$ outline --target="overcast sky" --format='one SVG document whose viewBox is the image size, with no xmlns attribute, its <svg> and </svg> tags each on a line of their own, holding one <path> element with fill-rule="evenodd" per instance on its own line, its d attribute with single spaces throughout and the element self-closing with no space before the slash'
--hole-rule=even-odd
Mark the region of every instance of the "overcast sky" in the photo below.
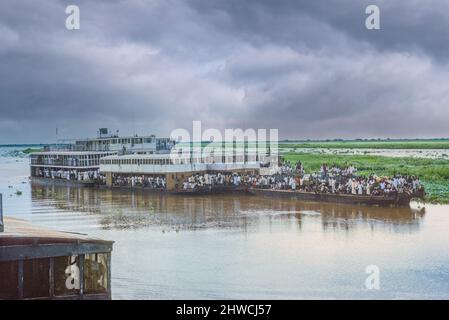
<svg viewBox="0 0 449 320">
<path fill-rule="evenodd" d="M 59 136 L 68 138 L 95 136 L 99 127 L 118 129 L 122 133 L 153 133 L 166 137 L 175 128 L 191 128 L 193 120 L 201 120 L 204 128 L 278 128 L 282 138 L 449 137 L 449 0 L 357 0 L 264 1 L 260 0 L 154 0 L 100 1 L 0 0 L 0 143 L 52 142 L 55 138 L 55 128 L 59 126 Z M 377 4 L 381 11 L 381 30 L 366 30 L 365 25 L 365 9 L 368 4 Z M 65 7 L 70 4 L 78 5 L 81 12 L 81 29 L 69 31 L 65 27 Z"/>
</svg>

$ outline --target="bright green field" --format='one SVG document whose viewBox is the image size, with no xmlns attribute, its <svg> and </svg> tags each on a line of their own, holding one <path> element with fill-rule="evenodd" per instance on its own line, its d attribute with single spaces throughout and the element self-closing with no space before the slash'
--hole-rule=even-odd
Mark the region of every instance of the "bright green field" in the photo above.
<svg viewBox="0 0 449 320">
<path fill-rule="evenodd" d="M 298 153 L 286 153 L 282 157 L 293 162 L 300 160 L 307 172 L 319 170 L 322 163 L 326 163 L 331 166 L 333 165 L 342 166 L 351 164 L 358 168 L 358 174 L 364 175 L 375 174 L 380 176 L 384 175 L 389 176 L 396 174 L 409 175 L 416 175 L 421 179 L 426 191 L 426 201 L 438 203 L 449 203 L 449 160 L 437 159 L 430 159 L 403 157 L 403 158 L 366 155 L 342 155 L 320 154 Z"/>
<path fill-rule="evenodd" d="M 449 149 L 449 140 L 445 139 L 429 139 L 427 140 L 374 140 L 370 141 L 360 140 L 334 141 L 303 141 L 279 142 L 279 147 L 286 148 L 339 148 L 337 149 L 346 148 L 351 148 L 366 149 L 370 148 L 375 149 Z"/>
</svg>

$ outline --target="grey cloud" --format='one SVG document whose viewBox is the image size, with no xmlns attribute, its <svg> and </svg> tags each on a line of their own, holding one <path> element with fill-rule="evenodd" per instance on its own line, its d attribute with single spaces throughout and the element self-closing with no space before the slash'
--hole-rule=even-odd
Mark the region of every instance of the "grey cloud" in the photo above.
<svg viewBox="0 0 449 320">
<path fill-rule="evenodd" d="M 183 1 L 76 1 L 81 10 L 81 31 L 69 31 L 64 28 L 65 7 L 73 1 L 6 1 L 0 3 L 0 143 L 53 141 L 56 125 L 66 137 L 91 136 L 99 126 L 108 126 L 124 133 L 152 133 L 167 135 L 177 127 L 191 128 L 191 120 L 203 120 L 203 127 L 279 128 L 281 137 L 309 138 L 358 137 L 437 137 L 447 135 L 445 120 L 448 116 L 449 78 L 447 58 L 448 49 L 449 5 L 444 1 L 376 1 L 381 9 L 382 31 L 367 31 L 364 27 L 364 9 L 370 1 L 267 1 L 205 0 Z"/>
</svg>

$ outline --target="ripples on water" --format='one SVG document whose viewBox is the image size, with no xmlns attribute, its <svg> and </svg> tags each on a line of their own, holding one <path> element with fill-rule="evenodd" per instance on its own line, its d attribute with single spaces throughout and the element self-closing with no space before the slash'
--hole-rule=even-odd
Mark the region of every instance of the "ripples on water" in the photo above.
<svg viewBox="0 0 449 320">
<path fill-rule="evenodd" d="M 207 197 L 203 196 L 191 197 L 77 188 L 31 185 L 28 180 L 28 159 L 8 156 L 0 159 L 0 190 L 4 195 L 5 214 L 23 218 L 38 224 L 57 229 L 78 232 L 114 240 L 112 289 L 114 298 L 158 299 L 163 298 L 281 298 L 286 299 L 305 298 L 449 298 L 449 231 L 448 206 L 433 206 L 406 208 L 385 208 L 328 204 L 232 195 Z M 372 264 L 378 265 L 381 273 L 380 291 L 370 291 L 365 288 L 365 267 Z M 22 191 L 21 195 L 15 194 L 16 189 Z"/>
</svg>

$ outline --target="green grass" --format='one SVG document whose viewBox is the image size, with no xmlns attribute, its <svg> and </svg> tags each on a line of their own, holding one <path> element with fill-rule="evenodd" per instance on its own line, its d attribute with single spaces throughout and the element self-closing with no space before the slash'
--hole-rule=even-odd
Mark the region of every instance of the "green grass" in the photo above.
<svg viewBox="0 0 449 320">
<path fill-rule="evenodd" d="M 354 148 L 361 149 L 369 149 L 367 148 L 376 149 L 449 149 L 449 140 L 445 139 L 429 139 L 427 140 L 358 140 L 336 141 L 321 141 L 279 142 L 279 147 L 284 148 L 332 148 L 343 149 L 347 148 L 350 149 Z"/>
<path fill-rule="evenodd" d="M 24 152 L 22 153 L 29 154 L 35 152 L 39 152 L 43 150 L 40 148 L 27 148 L 21 151 Z"/>
<path fill-rule="evenodd" d="M 334 165 L 340 166 L 353 165 L 358 168 L 358 174 L 366 176 L 372 174 L 383 176 L 391 176 L 397 174 L 418 176 L 421 180 L 426 190 L 426 201 L 437 203 L 449 203 L 449 160 L 439 159 L 431 159 L 404 157 L 390 157 L 367 155 L 343 155 L 321 154 L 297 153 L 285 153 L 282 158 L 293 162 L 300 160 L 307 172 L 318 171 L 322 163 L 326 163 L 331 166 Z"/>
</svg>

